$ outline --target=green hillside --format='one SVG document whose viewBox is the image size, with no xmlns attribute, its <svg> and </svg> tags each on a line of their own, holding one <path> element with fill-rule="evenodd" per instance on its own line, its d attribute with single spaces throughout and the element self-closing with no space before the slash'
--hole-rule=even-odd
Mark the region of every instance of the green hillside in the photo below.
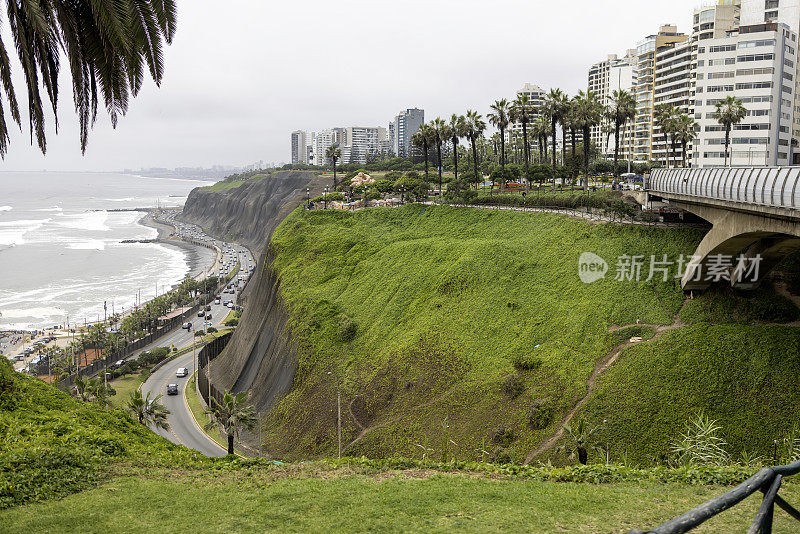
<svg viewBox="0 0 800 534">
<path fill-rule="evenodd" d="M 16 373 L 6 358 L 0 358 L 0 509 L 27 502 L 61 496 L 92 487 L 108 477 L 121 465 L 139 468 L 160 464 L 183 465 L 194 457 L 187 449 L 173 445 L 119 411 L 106 411 L 93 404 L 78 401 L 37 379 Z"/>
<path fill-rule="evenodd" d="M 336 389 L 339 382 L 343 401 L 343 447 L 348 455 L 479 458 L 486 452 L 495 459 L 545 459 L 553 456 L 553 447 L 538 456 L 530 454 L 559 429 L 565 416 L 574 409 L 595 425 L 608 421 L 606 433 L 616 457 L 647 464 L 667 452 L 670 437 L 675 437 L 699 408 L 721 419 L 734 453 L 744 448 L 762 453 L 778 432 L 784 432 L 793 420 L 784 408 L 796 397 L 786 385 L 799 375 L 794 357 L 780 358 L 778 350 L 800 343 L 797 329 L 771 326 L 682 326 L 684 321 L 707 324 L 732 316 L 753 318 L 754 302 L 772 302 L 776 295 L 766 290 L 753 300 L 706 295 L 688 304 L 683 314 L 684 297 L 676 279 L 634 282 L 613 280 L 618 255 L 636 255 L 674 258 L 693 252 L 702 235 L 699 231 L 600 224 L 553 215 L 412 205 L 399 209 L 375 209 L 357 212 L 294 212 L 274 233 L 275 266 L 282 279 L 282 292 L 292 315 L 292 332 L 299 349 L 299 370 L 291 393 L 270 413 L 265 426 L 265 446 L 278 457 L 293 459 L 336 454 Z M 581 283 L 577 271 L 579 254 L 588 251 L 603 257 L 611 267 L 606 279 L 590 284 Z M 635 334 L 652 340 L 617 354 Z M 599 377 L 596 389 L 590 391 L 588 382 L 594 371 Z"/>
</svg>

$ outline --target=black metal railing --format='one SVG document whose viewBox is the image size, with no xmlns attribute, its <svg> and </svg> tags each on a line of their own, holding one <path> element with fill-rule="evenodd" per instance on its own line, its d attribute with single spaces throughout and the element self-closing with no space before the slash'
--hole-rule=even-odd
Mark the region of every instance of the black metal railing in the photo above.
<svg viewBox="0 0 800 534">
<path fill-rule="evenodd" d="M 761 491 L 764 495 L 759 509 L 749 529 L 747 534 L 771 534 L 775 504 L 796 520 L 800 522 L 800 512 L 777 494 L 784 478 L 800 473 L 800 460 L 788 465 L 764 468 L 738 486 L 719 496 L 706 502 L 659 526 L 645 531 L 631 529 L 630 534 L 678 534 L 688 532 L 714 516 L 736 505 L 757 491 Z"/>
</svg>

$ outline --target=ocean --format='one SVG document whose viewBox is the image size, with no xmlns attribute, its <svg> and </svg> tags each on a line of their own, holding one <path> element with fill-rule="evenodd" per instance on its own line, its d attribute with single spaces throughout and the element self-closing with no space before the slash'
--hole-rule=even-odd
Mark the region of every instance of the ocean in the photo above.
<svg viewBox="0 0 800 534">
<path fill-rule="evenodd" d="M 192 270 L 186 250 L 164 244 L 120 243 L 124 240 L 152 239 L 158 235 L 156 230 L 138 223 L 145 213 L 109 210 L 157 206 L 168 207 L 182 206 L 191 189 L 213 183 L 195 180 L 143 177 L 115 173 L 0 172 L 0 318 L 0 330 L 23 329 L 38 329 L 66 324 L 81 324 L 102 319 L 105 313 L 128 311 L 140 293 L 142 303 L 173 286 Z M 193 270 L 201 270 L 208 265 L 199 265 Z"/>
</svg>

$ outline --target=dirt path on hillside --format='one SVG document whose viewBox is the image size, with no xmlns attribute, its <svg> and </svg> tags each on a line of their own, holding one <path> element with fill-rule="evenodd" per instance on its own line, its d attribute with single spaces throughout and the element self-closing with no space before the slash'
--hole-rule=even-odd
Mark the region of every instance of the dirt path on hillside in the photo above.
<svg viewBox="0 0 800 534">
<path fill-rule="evenodd" d="M 690 299 L 686 298 L 678 312 L 673 315 L 673 323 L 668 325 L 646 324 L 639 323 L 624 325 L 613 325 L 609 328 L 609 332 L 613 332 L 636 326 L 650 328 L 655 332 L 652 339 L 634 342 L 629 340 L 612 348 L 606 356 L 597 362 L 587 381 L 587 388 L 586 393 L 572 408 L 563 419 L 555 433 L 553 434 L 527 455 L 525 464 L 529 464 L 537 456 L 553 448 L 565 432 L 565 428 L 572 420 L 577 413 L 588 401 L 591 397 L 598 380 L 617 360 L 624 350 L 635 345 L 651 342 L 659 338 L 665 333 L 686 326 L 680 318 L 680 313 Z M 660 303 L 660 298 L 657 294 Z"/>
</svg>

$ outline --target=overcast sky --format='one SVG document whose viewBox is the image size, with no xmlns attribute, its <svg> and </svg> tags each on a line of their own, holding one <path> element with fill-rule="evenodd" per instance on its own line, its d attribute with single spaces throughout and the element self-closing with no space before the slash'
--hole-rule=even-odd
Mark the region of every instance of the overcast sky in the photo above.
<svg viewBox="0 0 800 534">
<path fill-rule="evenodd" d="M 12 148 L 0 168 L 7 170 L 120 170 L 124 168 L 229 165 L 289 160 L 289 132 L 298 129 L 317 131 L 334 126 L 385 126 L 401 108 L 423 107 L 426 120 L 474 109 L 485 115 L 492 100 L 512 96 L 523 83 L 532 82 L 546 89 L 557 86 L 572 94 L 586 87 L 588 67 L 611 53 L 622 53 L 664 23 L 677 24 L 679 31 L 689 32 L 692 10 L 700 0 L 576 0 L 555 2 L 540 0 L 407 0 L 384 2 L 371 0 L 178 0 L 178 30 L 173 44 L 165 51 L 166 72 L 160 89 L 148 82 L 115 131 L 104 114 L 91 133 L 86 156 L 80 154 L 77 123 L 73 111 L 70 84 L 63 64 L 59 115 L 61 129 L 56 137 L 50 117 L 47 156 L 30 146 L 29 129 L 12 133 Z M 17 97 L 26 94 L 16 68 Z"/>
</svg>

